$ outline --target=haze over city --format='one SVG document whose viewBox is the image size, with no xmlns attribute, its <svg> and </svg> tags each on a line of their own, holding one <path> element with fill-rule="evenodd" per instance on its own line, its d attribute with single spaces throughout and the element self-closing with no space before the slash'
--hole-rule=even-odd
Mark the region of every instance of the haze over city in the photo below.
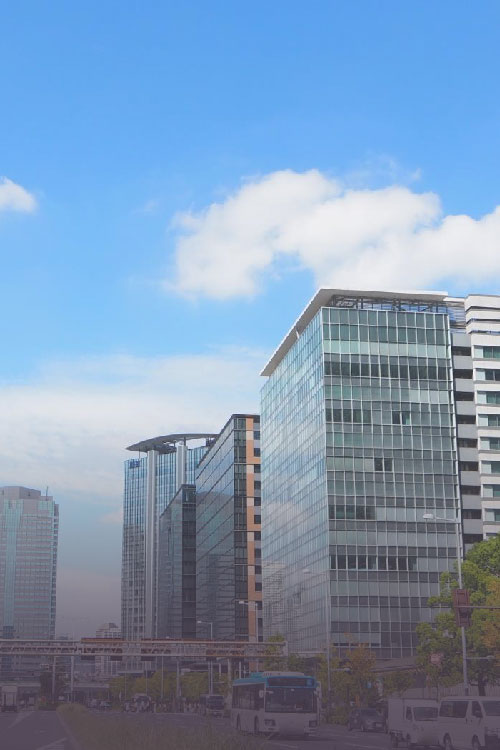
<svg viewBox="0 0 500 750">
<path fill-rule="evenodd" d="M 93 633 L 101 622 L 119 621 L 123 478 L 125 447 L 146 437 L 177 432 L 218 432 L 230 414 L 259 412 L 260 369 L 318 288 L 437 289 L 456 295 L 477 291 L 498 294 L 500 210 L 497 78 L 499 5 L 487 1 L 476 7 L 448 2 L 436 4 L 362 3 L 314 3 L 306 15 L 302 4 L 278 2 L 248 6 L 221 2 L 122 8 L 118 3 L 52 4 L 18 3 L 3 10 L 0 32 L 0 65 L 3 103 L 0 130 L 0 232 L 3 355 L 0 382 L 0 484 L 48 489 L 60 507 L 57 632 L 78 636 Z"/>
</svg>

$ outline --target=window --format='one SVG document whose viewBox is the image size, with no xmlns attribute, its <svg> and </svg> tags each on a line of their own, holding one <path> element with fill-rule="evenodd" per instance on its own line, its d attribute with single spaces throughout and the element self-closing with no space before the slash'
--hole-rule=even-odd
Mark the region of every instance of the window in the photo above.
<svg viewBox="0 0 500 750">
<path fill-rule="evenodd" d="M 500 369 L 498 370 L 488 369 L 490 370 L 478 370 L 478 378 L 481 379 L 481 374 L 484 375 L 484 379 L 487 381 L 500 382 Z"/>
<path fill-rule="evenodd" d="M 478 392 L 478 400 L 482 403 L 484 403 L 496 405 L 500 405 L 500 391 L 489 391 L 485 392 Z"/>
<path fill-rule="evenodd" d="M 483 487 L 485 497 L 500 497 L 500 485 L 484 485 L 484 489 Z"/>
<path fill-rule="evenodd" d="M 472 379 L 473 375 L 473 374 L 472 370 L 466 369 L 468 370 L 462 369 L 455 369 L 454 372 L 454 377 L 457 379 Z"/>
<path fill-rule="evenodd" d="M 474 415 L 457 415 L 457 424 L 474 424 L 476 423 L 476 419 Z"/>
<path fill-rule="evenodd" d="M 395 424 L 410 425 L 410 411 L 392 411 L 392 423 Z"/>
<path fill-rule="evenodd" d="M 455 399 L 457 402 L 460 401 L 466 401 L 470 402 L 474 401 L 474 394 L 471 392 L 455 392 Z"/>
<path fill-rule="evenodd" d="M 500 461 L 492 461 L 488 462 L 482 462 L 482 469 L 484 473 L 500 474 Z"/>
<path fill-rule="evenodd" d="M 486 509 L 485 512 L 485 520 L 488 522 L 500 523 L 500 509 Z"/>
<path fill-rule="evenodd" d="M 470 461 L 459 461 L 459 469 L 462 471 L 478 471 L 479 466 L 478 462 Z"/>
<path fill-rule="evenodd" d="M 477 439 L 471 438 L 459 438 L 458 437 L 457 442 L 458 447 L 466 447 L 477 448 Z"/>
<path fill-rule="evenodd" d="M 481 438 L 481 448 L 484 448 L 488 450 L 500 451 L 500 438 Z"/>
<path fill-rule="evenodd" d="M 472 715 L 473 717 L 482 719 L 483 718 L 480 704 L 476 701 L 473 701 L 472 706 Z"/>
<path fill-rule="evenodd" d="M 465 520 L 481 520 L 481 510 L 477 509 L 464 509 L 462 513 L 462 518 Z"/>
<path fill-rule="evenodd" d="M 479 414 L 478 416 L 479 424 L 482 425 L 492 427 L 500 427 L 500 415 L 494 414 L 496 415 L 490 414 Z"/>
<path fill-rule="evenodd" d="M 480 487 L 477 485 L 460 485 L 462 495 L 480 495 Z"/>
<path fill-rule="evenodd" d="M 482 347 L 482 357 L 486 359 L 500 359 L 500 347 L 496 346 L 490 346 L 488 347 Z M 478 347 L 479 351 L 476 355 L 480 356 L 481 347 Z"/>
<path fill-rule="evenodd" d="M 452 354 L 456 356 L 471 356 L 471 348 L 469 347 L 465 347 L 453 346 L 452 349 Z"/>
<path fill-rule="evenodd" d="M 387 472 L 393 471 L 393 458 L 374 458 L 374 469 L 376 472 L 389 471 Z"/>
</svg>

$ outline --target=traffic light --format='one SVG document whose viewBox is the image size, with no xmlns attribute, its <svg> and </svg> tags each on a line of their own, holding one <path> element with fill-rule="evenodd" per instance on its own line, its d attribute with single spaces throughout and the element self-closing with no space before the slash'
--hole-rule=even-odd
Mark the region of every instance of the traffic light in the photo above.
<svg viewBox="0 0 500 750">
<path fill-rule="evenodd" d="M 453 589 L 453 607 L 455 615 L 455 620 L 458 627 L 469 627 L 471 624 L 471 620 L 472 610 L 470 604 L 470 597 L 468 589 Z"/>
</svg>

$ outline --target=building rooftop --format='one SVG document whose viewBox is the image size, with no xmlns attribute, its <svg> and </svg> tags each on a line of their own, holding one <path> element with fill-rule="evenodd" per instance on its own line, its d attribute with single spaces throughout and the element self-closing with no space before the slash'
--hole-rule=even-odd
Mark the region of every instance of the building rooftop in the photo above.
<svg viewBox="0 0 500 750">
<path fill-rule="evenodd" d="M 203 440 L 210 441 L 216 438 L 218 434 L 206 433 L 179 433 L 160 436 L 144 440 L 132 445 L 128 446 L 127 450 L 132 451 L 147 452 L 155 450 L 161 453 L 170 453 L 175 451 L 175 447 L 177 443 L 185 444 L 189 441 L 194 440 Z"/>
<path fill-rule="evenodd" d="M 345 298 L 345 304 L 340 306 L 350 307 L 348 301 L 354 298 L 369 300 L 380 299 L 394 302 L 394 309 L 398 308 L 398 301 L 407 303 L 416 300 L 424 302 L 444 302 L 448 297 L 447 292 L 433 291 L 407 291 L 363 290 L 323 288 L 318 290 L 274 352 L 261 373 L 262 376 L 270 376 L 285 356 L 300 335 L 322 307 L 331 306 L 333 298 Z"/>
</svg>

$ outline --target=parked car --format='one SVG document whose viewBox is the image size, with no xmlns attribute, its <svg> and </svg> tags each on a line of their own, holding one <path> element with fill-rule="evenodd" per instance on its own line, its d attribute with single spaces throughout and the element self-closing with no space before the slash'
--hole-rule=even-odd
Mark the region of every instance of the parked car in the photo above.
<svg viewBox="0 0 500 750">
<path fill-rule="evenodd" d="M 379 732 L 385 732 L 385 721 L 382 715 L 376 710 L 372 708 L 360 708 L 358 709 L 354 709 L 350 712 L 347 726 L 349 731 L 356 729 L 364 732 L 368 731 Z"/>
<path fill-rule="evenodd" d="M 112 706 L 111 701 L 101 700 L 99 706 L 99 710 L 104 711 L 111 710 Z"/>
<path fill-rule="evenodd" d="M 438 728 L 437 724 L 438 712 L 438 701 L 415 699 L 394 699 L 390 698 L 388 704 L 388 730 L 392 747 L 397 747 L 403 742 L 408 748 L 421 747 L 438 747 Z"/>
<path fill-rule="evenodd" d="M 441 699 L 439 707 L 439 713 L 437 722 L 439 743 L 446 750 L 479 750 L 483 748 L 491 750 L 500 748 L 500 699 L 495 697 L 488 697 L 454 696 Z"/>
</svg>

